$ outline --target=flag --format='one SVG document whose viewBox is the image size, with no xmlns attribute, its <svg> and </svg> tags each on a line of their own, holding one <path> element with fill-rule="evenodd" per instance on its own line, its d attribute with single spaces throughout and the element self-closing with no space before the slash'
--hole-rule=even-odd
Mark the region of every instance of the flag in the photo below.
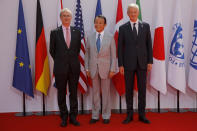
<svg viewBox="0 0 197 131">
<path fill-rule="evenodd" d="M 183 31 L 182 24 L 181 13 L 180 0 L 176 0 L 174 4 L 175 5 L 174 10 L 173 26 L 172 31 L 172 37 L 170 45 L 170 49 L 168 67 L 168 82 L 171 86 L 180 91 L 184 93 L 185 93 L 186 83 L 185 74 L 185 70 L 184 53 Z"/>
<path fill-rule="evenodd" d="M 141 20 L 142 20 L 141 9 L 141 7 L 140 0 L 136 0 L 136 3 L 139 7 L 139 14 L 138 19 Z"/>
<path fill-rule="evenodd" d="M 191 89 L 196 92 L 197 92 L 197 79 L 196 81 L 197 75 L 197 13 L 196 13 L 196 17 L 194 19 L 193 35 L 193 38 L 191 51 L 190 62 L 189 71 L 188 84 Z M 195 6 L 195 13 L 197 10 L 197 9 Z M 197 5 L 197 2 L 196 3 Z"/>
<path fill-rule="evenodd" d="M 35 63 L 35 83 L 36 89 L 45 94 L 46 95 L 47 95 L 47 91 L 50 85 L 50 76 L 49 65 L 47 53 L 47 50 L 45 36 L 43 24 L 42 14 L 41 10 L 40 1 L 38 0 L 37 2 L 37 6 L 36 23 L 36 40 Z"/>
<path fill-rule="evenodd" d="M 99 15 L 103 15 L 102 14 L 101 1 L 99 0 L 97 0 L 97 4 L 96 8 L 95 17 Z"/>
<path fill-rule="evenodd" d="M 166 94 L 167 90 L 166 85 L 166 78 L 165 61 L 165 56 L 164 39 L 164 34 L 163 21 L 162 4 L 162 0 L 157 0 L 155 5 L 155 15 L 154 17 L 156 21 L 155 26 L 154 38 L 153 47 L 153 63 L 151 72 L 150 77 L 150 85 L 157 90 L 164 94 Z"/>
<path fill-rule="evenodd" d="M 86 74 L 84 61 L 85 53 L 85 45 L 84 32 L 84 28 L 82 16 L 82 11 L 81 7 L 80 0 L 77 0 L 76 7 L 75 20 L 74 25 L 75 23 L 75 27 L 79 29 L 81 33 L 81 48 L 79 58 L 81 66 L 80 76 L 79 79 L 78 86 L 82 94 L 83 93 L 87 92 L 87 78 Z"/>
<path fill-rule="evenodd" d="M 62 25 L 62 23 L 60 17 L 60 13 L 63 8 L 62 0 L 58 0 L 58 10 L 57 21 L 57 25 L 58 27 Z"/>
<path fill-rule="evenodd" d="M 15 61 L 13 79 L 13 87 L 14 87 L 19 90 L 32 97 L 34 97 L 33 91 L 32 78 L 31 73 L 31 69 L 29 57 L 28 45 L 27 40 L 25 23 L 24 16 L 22 1 L 20 0 L 19 1 L 18 19 L 17 35 L 16 48 L 16 50 Z"/>
<path fill-rule="evenodd" d="M 114 37 L 116 45 L 116 48 L 118 48 L 118 37 L 119 27 L 124 23 L 123 20 L 123 15 L 122 4 L 122 0 L 118 0 L 117 11 L 116 17 L 116 21 L 115 32 Z M 114 76 L 113 75 L 112 81 L 116 89 L 120 96 L 124 94 L 125 94 L 125 84 L 124 75 L 121 75 L 119 71 L 118 70 Z"/>
<path fill-rule="evenodd" d="M 61 26 L 62 24 L 60 17 L 60 13 L 63 8 L 62 0 L 58 0 L 58 2 L 57 7 L 58 5 L 57 14 L 57 27 Z M 56 86 L 55 79 L 55 75 L 53 73 L 52 80 L 52 84 L 55 88 Z"/>
</svg>

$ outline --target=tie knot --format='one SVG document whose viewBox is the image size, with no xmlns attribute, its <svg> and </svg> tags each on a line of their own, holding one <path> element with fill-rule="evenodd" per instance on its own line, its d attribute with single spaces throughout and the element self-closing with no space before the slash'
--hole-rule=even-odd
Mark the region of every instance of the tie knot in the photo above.
<svg viewBox="0 0 197 131">
<path fill-rule="evenodd" d="M 101 34 L 98 34 L 98 38 L 100 38 Z"/>
<path fill-rule="evenodd" d="M 137 25 L 135 24 L 137 23 L 133 23 L 133 26 Z"/>
<path fill-rule="evenodd" d="M 66 28 L 66 31 L 70 30 L 68 29 L 70 28 Z"/>
</svg>

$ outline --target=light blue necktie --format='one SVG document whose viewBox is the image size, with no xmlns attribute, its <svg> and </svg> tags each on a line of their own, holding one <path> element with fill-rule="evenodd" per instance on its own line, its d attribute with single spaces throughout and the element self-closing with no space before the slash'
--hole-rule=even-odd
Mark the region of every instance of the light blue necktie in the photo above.
<svg viewBox="0 0 197 131">
<path fill-rule="evenodd" d="M 100 39 L 100 35 L 102 34 L 98 34 L 98 37 L 96 43 L 98 53 L 100 50 L 100 44 L 101 46 Z"/>
</svg>

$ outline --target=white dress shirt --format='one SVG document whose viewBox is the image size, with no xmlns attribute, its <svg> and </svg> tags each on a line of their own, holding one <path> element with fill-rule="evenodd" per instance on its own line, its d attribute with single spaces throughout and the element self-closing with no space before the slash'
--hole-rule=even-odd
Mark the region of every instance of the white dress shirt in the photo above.
<svg viewBox="0 0 197 131">
<path fill-rule="evenodd" d="M 103 31 L 99 33 L 100 32 L 96 32 L 96 42 L 99 34 L 100 34 L 100 47 L 101 47 L 104 34 L 104 29 Z"/>
<path fill-rule="evenodd" d="M 139 21 L 138 18 L 136 22 L 134 22 L 130 21 L 131 27 L 133 31 L 133 24 L 136 23 L 135 25 L 137 32 L 138 35 L 138 31 Z"/>
</svg>

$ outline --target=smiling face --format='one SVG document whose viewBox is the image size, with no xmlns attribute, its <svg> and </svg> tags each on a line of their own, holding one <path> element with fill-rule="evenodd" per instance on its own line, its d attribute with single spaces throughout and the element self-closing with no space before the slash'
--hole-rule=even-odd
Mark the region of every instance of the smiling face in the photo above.
<svg viewBox="0 0 197 131">
<path fill-rule="evenodd" d="M 128 7 L 127 14 L 132 22 L 136 22 L 138 18 L 139 12 L 138 8 L 134 7 Z"/>
<path fill-rule="evenodd" d="M 70 12 L 66 11 L 65 11 L 61 13 L 60 18 L 62 22 L 62 26 L 63 25 L 66 27 L 70 26 L 71 20 L 72 20 L 72 16 Z"/>
<path fill-rule="evenodd" d="M 99 33 L 103 31 L 106 25 L 106 22 L 104 18 L 100 17 L 96 17 L 94 21 L 94 25 L 97 32 L 99 32 Z"/>
</svg>

